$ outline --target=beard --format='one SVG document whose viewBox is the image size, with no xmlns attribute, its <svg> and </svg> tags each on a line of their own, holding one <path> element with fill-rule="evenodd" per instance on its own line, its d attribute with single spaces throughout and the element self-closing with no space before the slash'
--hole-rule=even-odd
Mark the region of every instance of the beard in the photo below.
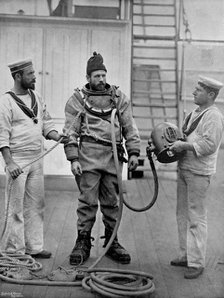
<svg viewBox="0 0 224 298">
<path fill-rule="evenodd" d="M 30 87 L 30 89 L 35 90 L 35 83 L 32 83 Z"/>
<path fill-rule="evenodd" d="M 94 84 L 90 83 L 90 85 L 91 89 L 97 91 L 101 91 L 105 90 L 105 88 L 106 84 L 104 83 Z"/>
<path fill-rule="evenodd" d="M 25 90 L 30 89 L 35 90 L 35 82 L 27 83 L 26 81 L 22 80 L 21 83 L 21 87 Z"/>
</svg>

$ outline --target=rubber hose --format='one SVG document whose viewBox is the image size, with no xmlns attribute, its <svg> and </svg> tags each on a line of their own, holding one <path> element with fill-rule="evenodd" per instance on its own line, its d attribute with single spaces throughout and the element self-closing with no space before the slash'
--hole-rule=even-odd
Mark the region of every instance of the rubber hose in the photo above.
<svg viewBox="0 0 224 298">
<path fill-rule="evenodd" d="M 71 282 L 29 280 L 18 280 L 13 278 L 9 278 L 1 274 L 0 273 L 0 278 L 5 281 L 18 284 L 30 285 L 63 286 L 78 286 L 82 285 L 84 289 L 96 292 L 107 297 L 115 298 L 124 297 L 139 297 L 154 292 L 155 288 L 154 284 L 152 281 L 153 277 L 148 273 L 129 270 L 102 268 L 95 268 L 96 266 L 107 252 L 117 234 L 121 219 L 123 210 L 123 205 L 124 201 L 123 194 L 121 170 L 119 165 L 116 142 L 114 126 L 114 121 L 117 111 L 115 108 L 111 115 L 111 130 L 113 153 L 117 175 L 118 186 L 119 190 L 119 209 L 117 221 L 110 239 L 102 253 L 98 259 L 85 271 L 90 274 L 81 281 Z M 126 284 L 123 285 L 117 284 L 112 281 L 117 281 L 118 279 Z M 135 208 L 131 207 L 130 209 L 134 210 Z M 154 195 L 154 202 L 156 199 Z M 151 202 L 148 206 L 152 204 Z"/>
<path fill-rule="evenodd" d="M 91 274 L 82 280 L 82 286 L 86 289 L 90 291 L 94 291 L 106 297 L 116 298 L 123 297 L 139 297 L 154 292 L 155 288 L 154 284 L 152 281 L 153 277 L 149 274 L 144 272 L 139 272 L 135 271 L 114 269 L 102 268 L 94 268 L 106 253 L 114 239 L 117 233 L 120 223 L 122 215 L 124 199 L 123 197 L 122 176 L 118 158 L 114 125 L 114 121 L 117 113 L 117 109 L 113 109 L 111 116 L 111 133 L 113 153 L 114 159 L 117 175 L 118 186 L 119 192 L 119 207 L 118 218 L 113 232 L 111 238 L 106 247 L 103 253 L 96 261 L 87 271 L 87 272 Z M 140 275 L 141 277 L 140 285 L 137 287 L 132 287 L 132 283 L 127 283 L 124 285 L 117 284 L 113 282 L 114 278 L 114 275 L 108 274 L 107 278 L 108 280 L 104 282 L 103 277 L 105 277 L 105 272 L 109 272 L 116 273 L 116 281 L 119 276 L 120 281 L 124 283 L 128 280 L 138 280 Z M 103 274 L 99 273 L 103 271 Z"/>
</svg>

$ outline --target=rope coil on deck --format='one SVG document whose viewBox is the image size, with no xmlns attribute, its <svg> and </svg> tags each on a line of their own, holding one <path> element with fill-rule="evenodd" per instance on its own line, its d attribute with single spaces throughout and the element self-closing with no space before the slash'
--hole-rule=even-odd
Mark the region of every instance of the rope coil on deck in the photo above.
<svg viewBox="0 0 224 298">
<path fill-rule="evenodd" d="M 107 297 L 115 298 L 124 297 L 139 297 L 148 294 L 153 293 L 155 289 L 155 286 L 152 280 L 154 278 L 149 273 L 129 270 L 102 268 L 97 268 L 96 266 L 105 255 L 107 251 L 110 247 L 117 233 L 121 220 L 124 202 L 129 209 L 139 212 L 147 210 L 154 204 L 158 193 L 158 181 L 156 173 L 152 166 L 155 184 L 155 192 L 152 200 L 146 207 L 139 209 L 131 207 L 128 203 L 123 200 L 122 178 L 118 158 L 114 126 L 114 120 L 118 111 L 114 109 L 111 115 L 111 129 L 112 145 L 117 176 L 119 192 L 119 209 L 118 218 L 114 229 L 110 239 L 103 251 L 103 252 L 97 259 L 85 272 L 89 274 L 80 281 L 52 281 L 40 280 L 26 280 L 10 278 L 0 273 L 0 278 L 5 281 L 18 284 L 50 286 L 82 286 L 85 290 L 96 292 Z M 151 166 L 154 165 L 152 158 L 148 156 L 150 161 Z M 15 257 L 16 259 L 18 255 L 11 254 L 10 258 Z M 41 269 L 38 264 L 33 266 L 37 266 L 37 270 Z M 61 138 L 54 147 L 60 143 Z M 26 264 L 21 264 L 21 266 L 26 266 Z M 22 258 L 25 256 L 21 255 L 19 256 Z M 1 257 L 0 259 L 0 268 L 1 266 Z M 5 256 L 2 256 L 4 260 Z M 5 223 L 6 228 L 7 223 Z"/>
<path fill-rule="evenodd" d="M 38 271 L 42 269 L 42 264 L 38 262 L 35 261 L 31 256 L 27 255 L 18 254 L 6 252 L 1 252 L 0 257 L 0 272 L 2 267 L 12 268 L 15 267 L 24 267 L 28 268 L 33 271 Z"/>
</svg>

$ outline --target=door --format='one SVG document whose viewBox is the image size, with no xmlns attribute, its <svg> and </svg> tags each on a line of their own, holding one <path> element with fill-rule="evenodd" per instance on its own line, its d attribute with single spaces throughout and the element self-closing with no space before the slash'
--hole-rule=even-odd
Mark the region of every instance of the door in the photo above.
<svg viewBox="0 0 224 298">
<path fill-rule="evenodd" d="M 46 100 L 48 102 L 48 106 L 52 116 L 58 119 L 64 119 L 64 108 L 67 101 L 74 91 L 75 88 L 80 87 L 86 82 L 85 77 L 86 57 L 88 52 L 88 48 L 86 44 L 88 30 L 76 29 L 68 29 L 58 27 L 60 28 L 50 28 L 46 29 L 45 36 L 44 74 L 45 76 L 43 88 L 43 93 Z"/>
<path fill-rule="evenodd" d="M 5 92 L 13 86 L 13 80 L 10 73 L 9 69 L 7 66 L 8 64 L 17 60 L 22 59 L 30 58 L 33 60 L 35 67 L 37 79 L 36 89 L 42 92 L 42 77 L 39 73 L 41 72 L 42 68 L 43 44 L 43 29 L 22 24 L 8 23 L 7 24 L 1 23 L 0 30 L 0 39 L 1 43 L 0 50 L 0 71 L 1 75 L 0 86 L 0 92 L 1 94 Z"/>
</svg>

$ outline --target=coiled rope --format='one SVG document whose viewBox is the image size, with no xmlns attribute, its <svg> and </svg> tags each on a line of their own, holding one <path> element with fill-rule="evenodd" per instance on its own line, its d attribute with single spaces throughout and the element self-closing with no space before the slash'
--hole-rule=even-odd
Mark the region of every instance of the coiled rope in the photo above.
<svg viewBox="0 0 224 298">
<path fill-rule="evenodd" d="M 114 124 L 115 117 L 118 112 L 115 108 L 111 114 L 111 132 L 113 153 L 117 176 L 119 192 L 119 207 L 118 218 L 114 229 L 110 239 L 102 253 L 97 259 L 85 272 L 89 274 L 80 281 L 68 282 L 37 280 L 21 280 L 7 277 L 0 273 L 0 278 L 5 281 L 19 284 L 56 286 L 80 286 L 89 291 L 94 291 L 106 297 L 139 297 L 148 294 L 153 293 L 155 289 L 155 286 L 153 282 L 153 277 L 149 273 L 129 270 L 102 268 L 96 268 L 97 265 L 105 255 L 115 238 L 120 224 L 123 210 L 123 202 L 130 209 L 136 211 L 145 211 L 152 207 L 157 197 L 158 192 L 158 180 L 156 174 L 155 168 L 153 168 L 154 180 L 157 184 L 155 187 L 155 193 L 157 189 L 157 194 L 154 194 L 152 202 L 145 207 L 137 210 L 125 202 L 123 195 L 122 181 L 121 170 L 119 165 L 116 142 Z M 149 157 L 151 166 L 154 166 L 153 161 Z M 61 138 L 54 147 L 55 148 L 60 143 Z M 52 149 L 45 153 L 44 155 L 48 154 Z M 2 257 L 6 257 L 3 254 Z M 39 158 L 35 160 L 36 162 Z M 1 264 L 1 257 L 0 262 Z"/>
</svg>

